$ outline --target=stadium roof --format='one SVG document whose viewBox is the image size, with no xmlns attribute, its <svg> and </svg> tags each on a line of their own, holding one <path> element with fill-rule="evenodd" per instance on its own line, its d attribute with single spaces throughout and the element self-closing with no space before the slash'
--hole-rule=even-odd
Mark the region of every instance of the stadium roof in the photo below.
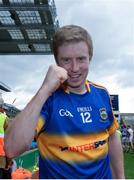
<svg viewBox="0 0 134 180">
<path fill-rule="evenodd" d="M 2 82 L 0 80 L 0 90 L 6 91 L 7 92 L 11 92 L 11 88 L 6 85 Z"/>
<path fill-rule="evenodd" d="M 56 9 L 55 5 L 54 0 L 0 0 L 0 55 L 15 54 L 51 54 L 52 52 L 52 39 L 53 35 L 58 28 L 59 24 L 56 13 Z"/>
</svg>

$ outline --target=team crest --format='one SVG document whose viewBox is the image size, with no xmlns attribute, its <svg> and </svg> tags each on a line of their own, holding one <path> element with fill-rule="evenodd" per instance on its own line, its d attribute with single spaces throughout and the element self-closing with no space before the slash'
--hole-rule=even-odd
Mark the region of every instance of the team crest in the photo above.
<svg viewBox="0 0 134 180">
<path fill-rule="evenodd" d="M 108 115 L 105 108 L 102 108 L 98 111 L 100 111 L 100 114 L 101 120 L 105 121 L 108 117 Z"/>
</svg>

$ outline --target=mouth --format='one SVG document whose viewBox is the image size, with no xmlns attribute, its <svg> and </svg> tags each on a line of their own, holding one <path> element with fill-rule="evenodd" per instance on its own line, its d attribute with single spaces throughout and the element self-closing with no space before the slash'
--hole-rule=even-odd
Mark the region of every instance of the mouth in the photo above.
<svg viewBox="0 0 134 180">
<path fill-rule="evenodd" d="M 70 79 L 77 79 L 82 75 L 78 74 L 74 74 L 76 75 L 69 75 Z"/>
</svg>

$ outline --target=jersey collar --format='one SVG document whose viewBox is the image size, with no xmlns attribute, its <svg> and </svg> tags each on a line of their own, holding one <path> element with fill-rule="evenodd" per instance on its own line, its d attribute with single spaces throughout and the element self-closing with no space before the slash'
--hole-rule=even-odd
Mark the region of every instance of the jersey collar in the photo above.
<svg viewBox="0 0 134 180">
<path fill-rule="evenodd" d="M 90 86 L 90 84 L 88 80 L 86 80 L 85 83 L 85 87 L 88 93 L 89 92 L 91 91 Z M 62 83 L 61 87 L 64 91 L 65 92 L 69 94 L 70 92 L 68 88 L 69 87 L 67 87 L 63 84 Z"/>
</svg>

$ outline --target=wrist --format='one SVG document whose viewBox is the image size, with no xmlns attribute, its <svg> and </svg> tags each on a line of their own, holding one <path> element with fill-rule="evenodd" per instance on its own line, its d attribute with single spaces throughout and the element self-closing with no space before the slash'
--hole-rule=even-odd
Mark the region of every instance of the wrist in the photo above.
<svg viewBox="0 0 134 180">
<path fill-rule="evenodd" d="M 45 87 L 41 87 L 37 93 L 37 98 L 38 96 L 39 101 L 44 103 L 52 93 L 50 92 L 49 91 L 46 85 Z"/>
</svg>

